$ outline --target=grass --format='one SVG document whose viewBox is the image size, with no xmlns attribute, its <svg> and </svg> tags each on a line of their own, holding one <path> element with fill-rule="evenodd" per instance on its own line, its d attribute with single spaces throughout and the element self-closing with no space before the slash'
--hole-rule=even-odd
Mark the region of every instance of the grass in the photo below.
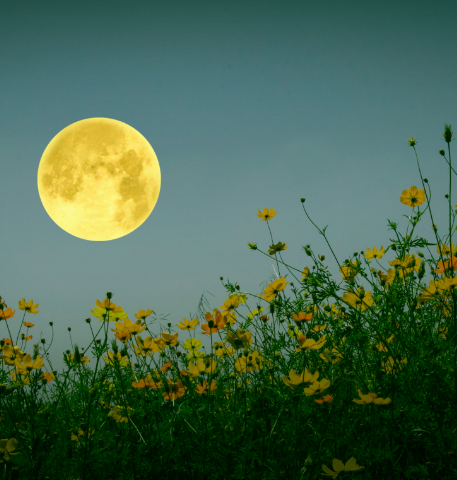
<svg viewBox="0 0 457 480">
<path fill-rule="evenodd" d="M 388 221 L 397 238 L 388 248 L 354 254 L 354 260 L 340 263 L 328 244 L 343 276 L 338 286 L 326 271 L 323 254 L 316 257 L 308 244 L 304 249 L 315 265 L 302 271 L 285 264 L 280 253 L 288 247 L 280 242 L 274 244 L 269 222 L 277 213 L 266 208 L 257 216 L 267 223 L 273 243 L 266 254 L 251 243 L 249 247 L 275 259 L 278 269 L 284 264 L 297 284 L 281 276 L 265 288 L 263 295 L 240 294 L 240 285 L 224 284 L 229 296 L 222 306 L 204 314 L 206 320 L 184 319 L 175 326 L 181 331 L 172 332 L 171 325 L 155 339 L 144 320 L 154 312 L 139 310 L 134 324 L 123 309 L 112 302 L 112 292 L 90 312 L 102 322 L 89 347 L 96 358 L 95 370 L 88 369 L 86 353 L 77 347 L 63 355 L 68 369 L 59 376 L 56 371 L 42 372 L 44 365 L 38 343 L 30 356 L 13 343 L 9 326 L 15 314 L 0 297 L 0 316 L 8 329 L 9 337 L 0 341 L 2 364 L 0 392 L 0 477 L 4 479 L 115 480 L 180 479 L 283 479 L 302 480 L 323 478 L 398 479 L 445 479 L 457 477 L 457 370 L 456 365 L 457 329 L 456 288 L 457 250 L 452 242 L 451 172 L 450 147 L 452 132 L 447 124 L 443 136 L 448 146 L 449 162 L 443 149 L 439 152 L 449 164 L 449 247 L 439 239 L 432 215 L 426 177 L 422 178 L 413 137 L 408 142 L 414 149 L 423 187 L 404 190 L 400 203 L 412 208 L 405 237 L 398 233 L 396 224 Z M 415 226 L 429 209 L 437 244 L 412 236 Z M 26 313 L 38 314 L 38 304 L 22 299 L 17 306 Z M 211 335 L 211 353 L 206 355 L 196 334 Z M 386 272 L 378 261 L 391 249 L 395 256 Z M 424 260 L 424 254 L 410 254 L 410 249 L 426 247 L 433 260 Z M 421 284 L 427 262 L 435 280 Z M 370 266 L 374 261 L 382 268 L 365 273 L 361 261 Z M 246 302 L 248 295 L 257 299 L 256 309 L 251 311 Z M 296 300 L 285 297 L 284 288 L 290 283 Z M 362 276 L 370 285 L 370 292 L 356 282 Z M 435 261 L 428 247 L 435 245 L 440 261 Z M 109 351 L 109 326 L 116 334 Z M 426 209 L 412 213 L 427 200 Z M 244 316 L 240 306 L 246 306 L 250 313 Z M 105 340 L 95 339 L 103 329 Z M 146 331 L 150 334 L 144 340 L 139 333 Z M 33 338 L 22 335 L 22 344 Z M 324 302 L 335 297 L 337 305 Z M 303 274 L 299 280 L 292 271 Z M 23 319 L 23 326 L 34 327 Z"/>
</svg>

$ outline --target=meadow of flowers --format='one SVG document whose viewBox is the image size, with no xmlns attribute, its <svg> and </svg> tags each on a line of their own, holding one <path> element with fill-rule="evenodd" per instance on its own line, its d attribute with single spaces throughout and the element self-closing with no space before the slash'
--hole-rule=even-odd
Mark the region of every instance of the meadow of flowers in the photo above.
<svg viewBox="0 0 457 480">
<path fill-rule="evenodd" d="M 90 311 L 102 324 L 95 335 L 88 317 L 93 342 L 82 352 L 77 345 L 63 354 L 67 370 L 61 374 L 52 370 L 43 372 L 46 340 L 34 346 L 33 356 L 21 350 L 32 337 L 22 334 L 22 346 L 13 343 L 10 327 L 16 321 L 14 312 L 0 296 L 0 325 L 9 332 L 0 342 L 0 479 L 54 480 L 175 479 L 204 480 L 215 479 L 302 480 L 323 478 L 404 479 L 457 479 L 457 292 L 457 249 L 452 242 L 455 215 L 450 200 L 452 168 L 450 152 L 451 127 L 445 124 L 444 139 L 448 146 L 448 159 L 444 150 L 438 151 L 449 165 L 449 233 L 441 240 L 430 209 L 431 192 L 427 179 L 422 177 L 413 137 L 408 142 L 415 152 L 423 189 L 412 186 L 399 197 L 402 205 L 413 208 L 403 237 L 394 222 L 388 222 L 396 237 L 386 249 L 373 246 L 340 263 L 321 230 L 343 277 L 338 284 L 330 277 L 322 255 L 315 256 L 309 244 L 302 248 L 315 264 L 298 271 L 283 261 L 281 253 L 287 249 L 286 243 L 274 243 L 269 223 L 276 215 L 273 209 L 258 211 L 259 219 L 267 222 L 272 242 L 267 254 L 250 242 L 248 246 L 275 260 L 278 270 L 284 265 L 289 273 L 268 284 L 261 296 L 240 292 L 239 284 L 223 283 L 229 295 L 224 305 L 204 314 L 205 318 L 185 319 L 156 337 L 149 330 L 146 320 L 154 311 L 139 310 L 134 324 L 122 307 L 113 303 L 111 292 Z M 428 209 L 436 244 L 413 236 L 414 228 Z M 38 303 L 21 299 L 17 307 L 24 311 L 21 327 L 34 328 L 24 315 L 38 313 Z M 211 336 L 211 352 L 204 352 L 196 333 Z M 388 271 L 377 262 L 391 250 Z M 434 280 L 421 284 L 427 263 Z M 409 253 L 416 248 L 428 248 L 431 259 L 425 260 L 423 252 Z M 286 298 L 284 289 L 290 284 L 295 299 Z M 248 297 L 256 299 L 256 307 L 252 312 L 247 303 Z M 362 276 L 370 286 L 370 292 L 357 282 Z M 115 336 L 109 349 L 108 327 Z M 428 246 L 436 246 L 437 260 Z M 90 347 L 94 360 L 85 356 Z M 95 338 L 104 332 L 104 341 Z M 331 297 L 336 303 L 325 303 Z"/>
</svg>

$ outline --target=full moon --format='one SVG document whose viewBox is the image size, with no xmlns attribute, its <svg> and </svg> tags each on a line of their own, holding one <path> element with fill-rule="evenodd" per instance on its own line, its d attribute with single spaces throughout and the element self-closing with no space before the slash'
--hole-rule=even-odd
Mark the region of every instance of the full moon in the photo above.
<svg viewBox="0 0 457 480">
<path fill-rule="evenodd" d="M 58 226 L 68 233 L 79 238 L 92 241 L 104 241 L 113 240 L 129 234 L 145 222 L 157 203 L 161 185 L 161 175 L 159 163 L 153 148 L 139 132 L 125 123 L 110 118 L 89 118 L 71 124 L 59 132 L 48 144 L 41 158 L 38 170 L 38 189 L 40 198 L 47 213 Z"/>
</svg>

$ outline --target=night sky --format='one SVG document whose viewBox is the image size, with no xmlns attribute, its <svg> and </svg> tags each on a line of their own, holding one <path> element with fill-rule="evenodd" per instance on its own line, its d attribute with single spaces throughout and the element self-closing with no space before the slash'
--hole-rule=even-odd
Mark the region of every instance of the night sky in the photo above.
<svg viewBox="0 0 457 480">
<path fill-rule="evenodd" d="M 272 242 L 267 224 L 256 213 L 272 207 L 277 214 L 269 223 L 274 243 L 283 242 L 289 248 L 280 254 L 300 281 L 302 269 L 315 265 L 301 247 L 309 244 L 316 255 L 323 255 L 334 282 L 341 282 L 341 273 L 328 245 L 304 213 L 300 198 L 314 223 L 323 229 L 340 263 L 362 250 L 386 247 L 396 238 L 386 219 L 396 222 L 404 236 L 412 208 L 401 203 L 400 196 L 413 185 L 422 188 L 414 150 L 407 141 L 414 136 L 422 173 L 431 187 L 433 220 L 442 239 L 448 234 L 449 166 L 438 150 L 448 148 L 443 138 L 444 124 L 457 122 L 456 3 L 451 1 L 233 1 L 109 1 L 4 2 L 0 17 L 0 174 L 1 258 L 0 295 L 16 313 L 8 322 L 15 345 L 23 317 L 18 300 L 38 302 L 39 314 L 26 314 L 24 320 L 35 325 L 20 331 L 33 339 L 16 342 L 23 352 L 33 355 L 33 345 L 45 338 L 52 369 L 45 358 L 43 371 L 66 370 L 62 355 L 76 343 L 85 350 L 93 338 L 86 317 L 96 333 L 102 324 L 90 311 L 112 291 L 114 304 L 122 306 L 134 323 L 139 309 L 155 311 L 145 322 L 156 336 L 171 323 L 181 343 L 190 336 L 174 325 L 196 317 L 205 324 L 204 312 L 220 308 L 229 296 L 220 279 L 240 284 L 240 291 L 257 295 L 279 275 L 301 287 L 286 267 L 247 247 L 251 241 L 266 253 Z M 55 224 L 44 208 L 37 189 L 37 171 L 42 154 L 53 137 L 70 124 L 91 117 L 113 118 L 134 127 L 148 140 L 157 155 L 161 171 L 161 191 L 150 217 L 131 234 L 112 241 L 88 241 L 72 236 Z M 429 211 L 413 233 L 435 243 Z M 190 334 L 203 341 L 205 352 L 210 353 L 210 339 L 199 326 Z M 390 250 L 373 268 L 387 270 L 396 255 Z M 251 311 L 260 303 L 269 315 L 267 302 L 248 296 Z M 0 339 L 10 338 L 5 322 L 0 322 Z M 88 350 L 89 368 L 95 369 L 96 357 Z M 108 338 L 113 340 L 115 324 L 110 321 Z M 250 313 L 244 304 L 236 317 Z M 424 283 L 433 278 L 427 266 Z M 285 295 L 295 298 L 288 284 Z M 371 291 L 366 280 L 357 280 Z M 429 248 L 437 259 L 436 246 Z M 197 311 L 203 294 L 203 308 Z"/>
</svg>

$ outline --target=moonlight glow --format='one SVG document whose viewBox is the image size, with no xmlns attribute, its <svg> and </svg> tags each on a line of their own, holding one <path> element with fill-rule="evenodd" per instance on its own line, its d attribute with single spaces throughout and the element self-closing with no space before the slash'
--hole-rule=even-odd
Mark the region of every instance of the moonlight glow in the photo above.
<svg viewBox="0 0 457 480">
<path fill-rule="evenodd" d="M 145 138 L 136 130 L 123 122 L 106 118 L 90 118 L 73 123 L 62 130 L 53 138 L 44 151 L 38 169 L 38 191 L 45 210 L 56 224 L 71 235 L 91 241 L 104 241 L 116 239 L 127 235 L 140 226 L 148 217 L 156 205 L 160 190 L 161 182 L 160 166 L 154 150 Z"/>
</svg>

